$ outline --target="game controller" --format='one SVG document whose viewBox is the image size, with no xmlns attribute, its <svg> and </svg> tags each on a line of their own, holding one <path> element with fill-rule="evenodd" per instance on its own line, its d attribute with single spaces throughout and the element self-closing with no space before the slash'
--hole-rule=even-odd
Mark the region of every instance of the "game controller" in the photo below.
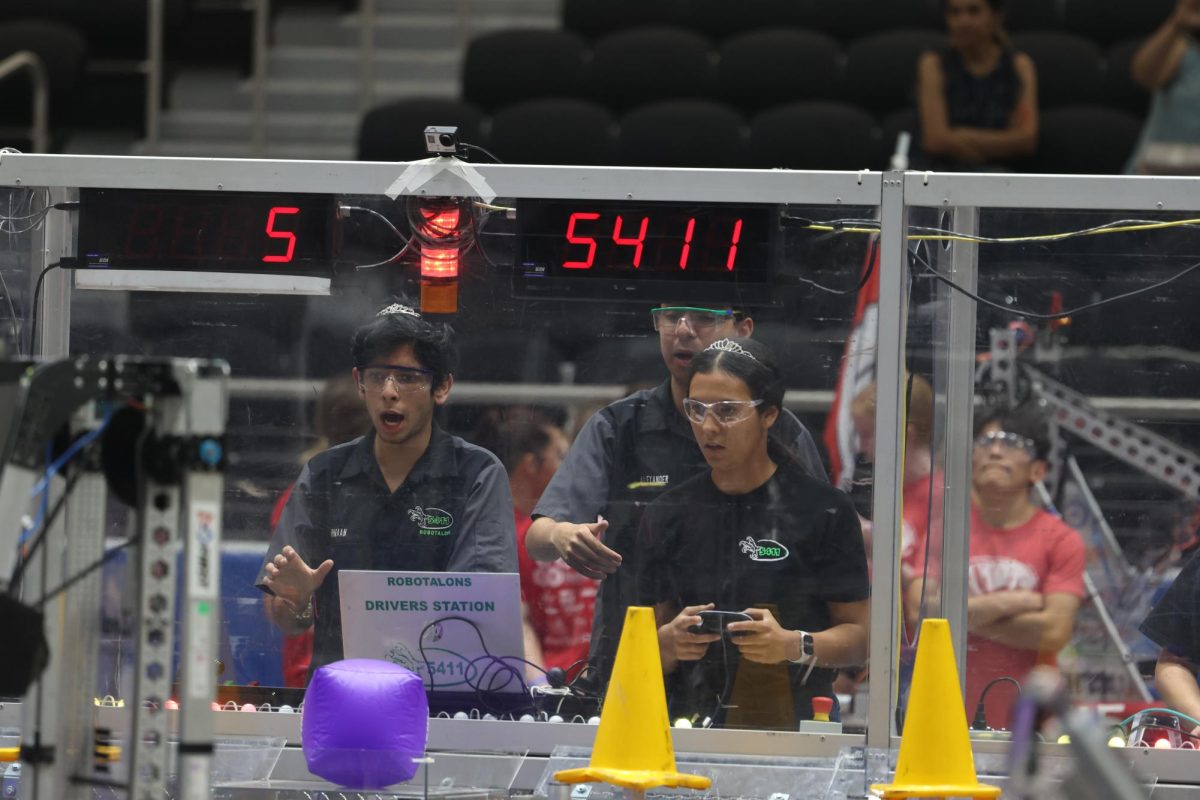
<svg viewBox="0 0 1200 800">
<path fill-rule="evenodd" d="M 706 633 L 731 636 L 745 635 L 745 631 L 730 631 L 726 628 L 730 622 L 752 621 L 752 617 L 746 613 L 737 611 L 703 610 L 696 613 L 701 619 L 701 624 L 689 626 L 688 631 L 695 634 L 702 634 Z"/>
</svg>

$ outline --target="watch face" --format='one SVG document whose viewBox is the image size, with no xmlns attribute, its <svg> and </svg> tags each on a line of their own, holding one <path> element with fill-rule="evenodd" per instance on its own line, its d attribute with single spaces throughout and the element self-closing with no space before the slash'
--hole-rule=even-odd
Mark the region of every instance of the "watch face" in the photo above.
<svg viewBox="0 0 1200 800">
<path fill-rule="evenodd" d="M 803 655 L 808 656 L 814 655 L 814 640 L 811 634 L 803 633 L 802 636 L 802 651 Z"/>
</svg>

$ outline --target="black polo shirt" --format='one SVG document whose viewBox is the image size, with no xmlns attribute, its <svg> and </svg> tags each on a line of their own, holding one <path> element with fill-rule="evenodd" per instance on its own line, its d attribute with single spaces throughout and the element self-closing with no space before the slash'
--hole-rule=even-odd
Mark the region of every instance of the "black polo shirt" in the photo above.
<svg viewBox="0 0 1200 800">
<path fill-rule="evenodd" d="M 623 556 L 623 566 L 601 582 L 596 602 L 589 661 L 606 683 L 624 620 L 624 609 L 636 600 L 635 551 L 636 534 L 643 510 L 667 489 L 709 469 L 687 419 L 675 408 L 669 379 L 653 389 L 640 390 L 594 414 L 582 428 L 532 513 L 533 518 L 544 516 L 560 521 L 591 523 L 600 515 L 610 522 L 603 543 Z M 808 473 L 824 482 L 825 475 L 812 435 L 792 414 L 784 409 L 772 429 L 772 437 L 789 448 Z"/>
<path fill-rule="evenodd" d="M 1200 665 L 1200 551 L 1197 551 L 1185 562 L 1178 575 L 1141 624 L 1140 631 L 1157 644 L 1179 657 Z"/>
<path fill-rule="evenodd" d="M 856 513 L 846 495 L 788 465 L 780 465 L 770 481 L 743 495 L 727 495 L 718 490 L 706 472 L 663 494 L 645 513 L 639 537 L 639 603 L 647 605 L 669 601 L 681 608 L 713 602 L 716 610 L 739 611 L 753 607 L 770 607 L 784 629 L 818 632 L 831 626 L 828 602 L 849 603 L 870 598 L 865 549 Z M 719 722 L 724 715 L 718 708 L 732 703 L 741 655 L 732 643 L 715 642 L 700 661 L 682 662 L 668 680 L 672 716 L 711 717 Z M 797 720 L 812 718 L 811 697 L 832 695 L 833 670 L 818 668 L 802 683 L 806 667 L 788 665 L 777 670 L 788 678 L 773 689 L 775 703 L 787 703 L 789 691 Z M 737 691 L 744 698 L 753 693 L 744 686 Z"/>
<path fill-rule="evenodd" d="M 311 568 L 331 558 L 335 566 L 314 595 L 314 642 L 311 669 L 343 658 L 338 581 L 338 569 L 477 572 L 517 572 L 516 541 L 511 496 L 506 472 L 497 458 L 487 450 L 450 435 L 434 424 L 428 448 L 413 466 L 404 483 L 392 493 L 373 454 L 373 433 L 318 454 L 304 467 L 277 526 L 255 585 L 264 590 L 265 565 L 287 545 L 292 545 Z"/>
</svg>

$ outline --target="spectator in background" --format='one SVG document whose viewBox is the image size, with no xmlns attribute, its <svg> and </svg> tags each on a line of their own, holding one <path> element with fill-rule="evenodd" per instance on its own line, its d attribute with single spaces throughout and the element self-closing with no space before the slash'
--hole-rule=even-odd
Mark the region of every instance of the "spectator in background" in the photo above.
<svg viewBox="0 0 1200 800">
<path fill-rule="evenodd" d="M 1085 547 L 1081 536 L 1060 519 L 1036 505 L 1030 493 L 1045 477 L 1050 446 L 1045 421 L 1026 410 L 1000 409 L 982 418 L 976 427 L 972 466 L 973 499 L 969 549 L 966 692 L 967 712 L 972 712 L 989 686 L 1005 676 L 1021 681 L 1036 664 L 1056 665 L 1058 651 L 1069 642 L 1084 589 Z M 992 727 L 1007 727 L 1016 692 L 999 685 L 986 696 L 986 720 Z M 925 583 L 930 598 L 936 599 L 937 590 L 932 577 L 925 581 L 918 577 L 909 584 L 909 606 L 914 605 Z M 930 575 L 941 575 L 940 569 L 931 568 Z M 918 547 L 918 564 L 925 548 Z"/>
<path fill-rule="evenodd" d="M 1196 552 L 1185 562 L 1178 575 L 1140 626 L 1140 631 L 1162 648 L 1158 657 L 1155 670 L 1155 686 L 1167 707 L 1195 718 L 1200 718 L 1200 685 L 1197 681 L 1197 671 L 1200 667 L 1200 570 L 1200 552 Z M 1191 728 L 1193 734 L 1200 733 L 1200 725 Z"/>
<path fill-rule="evenodd" d="M 933 392 L 928 380 L 909 372 L 906 389 L 906 435 L 904 443 L 901 550 L 902 566 L 902 579 L 906 582 L 912 578 L 913 562 L 919 544 L 923 542 L 929 529 L 931 501 L 934 492 L 945 483 L 939 471 L 935 475 L 931 446 L 933 418 Z M 853 399 L 851 405 L 852 418 L 858 440 L 859 453 L 868 459 L 873 459 L 875 446 L 876 383 L 872 382 Z M 871 522 L 862 521 L 869 559 L 871 551 Z"/>
<path fill-rule="evenodd" d="M 951 45 L 938 52 L 925 52 L 918 61 L 917 98 L 923 155 L 914 160 L 914 167 L 943 170 L 975 170 L 1003 167 L 1035 152 L 1038 138 L 1037 78 L 1034 63 L 1026 54 L 1014 51 L 1004 30 L 1003 0 L 942 0 Z"/>
<path fill-rule="evenodd" d="M 299 465 L 303 466 L 316 455 L 334 446 L 351 440 L 371 430 L 371 420 L 359 396 L 357 385 L 350 374 L 339 374 L 328 379 L 316 399 L 313 424 L 317 439 L 299 459 Z M 287 687 L 302 688 L 306 686 L 312 651 L 313 630 L 309 628 L 296 635 L 284 637 L 282 656 L 284 683 Z M 294 487 L 292 483 L 280 496 L 272 512 L 270 522 L 271 532 L 275 529 Z"/>
<path fill-rule="evenodd" d="M 513 501 L 522 597 L 522 614 L 525 637 L 525 659 L 545 669 L 556 667 L 568 671 L 587 659 L 598 582 L 584 576 L 561 561 L 535 562 L 524 548 L 526 535 L 533 521 L 530 514 L 549 482 L 568 452 L 569 442 L 560 428 L 543 413 L 528 409 L 509 409 L 479 432 L 475 442 L 494 451 L 507 469 Z M 528 676 L 532 681 L 543 673 L 539 671 Z"/>
<path fill-rule="evenodd" d="M 1154 172 L 1153 153 L 1147 153 L 1148 148 L 1157 143 L 1192 143 L 1200 146 L 1200 49 L 1195 34 L 1200 28 L 1200 0 L 1179 0 L 1174 11 L 1163 24 L 1136 52 L 1131 64 L 1133 78 L 1139 84 L 1154 93 L 1152 105 L 1137 146 L 1127 168 L 1129 172 Z"/>
</svg>

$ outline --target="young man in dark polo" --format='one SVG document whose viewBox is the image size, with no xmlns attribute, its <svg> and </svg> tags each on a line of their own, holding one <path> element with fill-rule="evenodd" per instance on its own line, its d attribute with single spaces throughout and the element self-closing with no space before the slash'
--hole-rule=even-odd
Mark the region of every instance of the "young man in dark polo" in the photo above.
<svg viewBox="0 0 1200 800">
<path fill-rule="evenodd" d="M 392 303 L 354 333 L 352 375 L 374 426 L 372 433 L 320 453 L 305 466 L 281 517 L 258 578 L 270 620 L 286 634 L 293 635 L 314 625 L 312 670 L 343 657 L 337 569 L 479 572 L 517 572 L 513 511 L 506 471 L 494 454 L 443 431 L 433 420 L 434 409 L 447 401 L 452 387 L 455 356 L 450 327 L 429 322 L 408 306 Z"/>
<path fill-rule="evenodd" d="M 602 580 L 596 603 L 589 662 L 602 682 L 606 683 L 627 607 L 636 602 L 637 566 L 629 563 L 643 510 L 663 491 L 709 469 L 682 408 L 692 358 L 717 339 L 751 336 L 754 321 L 743 311 L 727 306 L 706 308 L 664 304 L 650 312 L 669 377 L 656 388 L 639 391 L 604 408 L 586 422 L 532 513 L 534 521 L 526 536 L 527 551 L 535 560 L 548 561 L 560 558 L 583 575 Z M 779 441 L 790 447 L 806 473 L 823 480 L 827 479 L 810 432 L 786 409 L 777 420 Z"/>
</svg>

